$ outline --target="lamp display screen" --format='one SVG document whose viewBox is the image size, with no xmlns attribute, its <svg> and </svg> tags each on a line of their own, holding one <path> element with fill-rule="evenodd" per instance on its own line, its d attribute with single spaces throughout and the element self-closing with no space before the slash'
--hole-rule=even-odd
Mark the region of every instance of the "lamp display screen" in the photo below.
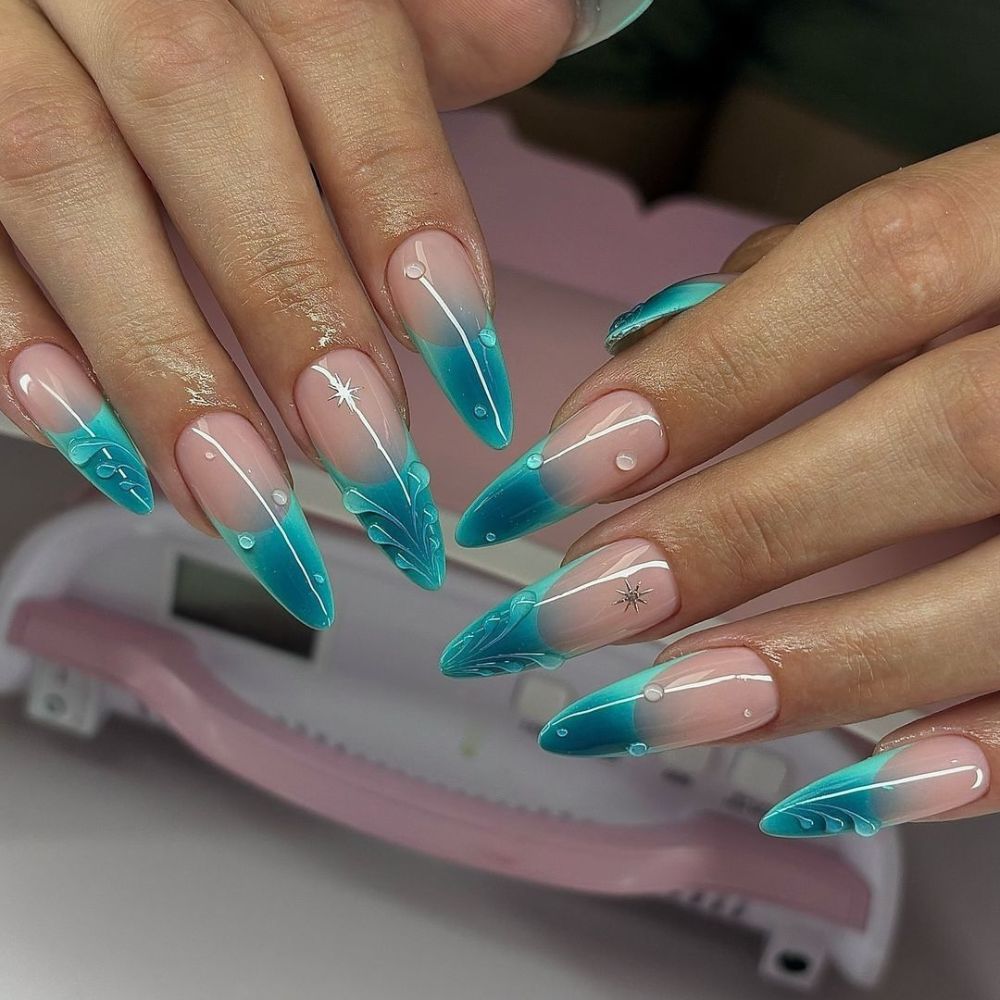
<svg viewBox="0 0 1000 1000">
<path fill-rule="evenodd" d="M 180 555 L 176 564 L 172 608 L 175 616 L 215 628 L 283 651 L 304 658 L 311 657 L 316 633 L 283 609 L 258 583 L 248 576 Z"/>
</svg>

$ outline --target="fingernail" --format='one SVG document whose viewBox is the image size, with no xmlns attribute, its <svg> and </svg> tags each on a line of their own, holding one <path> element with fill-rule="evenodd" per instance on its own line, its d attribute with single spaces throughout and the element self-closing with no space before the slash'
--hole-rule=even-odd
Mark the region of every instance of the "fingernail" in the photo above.
<svg viewBox="0 0 1000 1000">
<path fill-rule="evenodd" d="M 720 274 L 699 275 L 670 285 L 615 319 L 610 326 L 605 342 L 605 348 L 613 356 L 642 336 L 652 325 L 660 323 L 693 307 L 708 298 L 736 278 L 736 274 Z"/>
<path fill-rule="evenodd" d="M 508 376 L 493 321 L 471 262 L 462 244 L 447 232 L 432 230 L 418 233 L 406 239 L 390 257 L 386 281 L 395 306 L 408 333 L 455 410 L 483 441 L 495 448 L 507 447 L 511 439 L 513 419 Z"/>
<path fill-rule="evenodd" d="M 745 647 L 730 647 L 704 650 L 666 661 L 601 689 L 573 703 L 549 721 L 538 736 L 541 748 L 555 753 L 578 756 L 636 756 L 703 743 L 713 743 L 754 729 L 770 721 L 778 711 L 777 693 L 770 670 L 762 658 Z"/>
<path fill-rule="evenodd" d="M 62 348 L 50 343 L 38 343 L 20 351 L 9 368 L 9 380 L 24 411 L 60 453 L 90 482 L 115 503 L 134 513 L 147 515 L 154 507 L 153 493 L 145 465 L 127 432 L 112 409 L 78 362 Z"/>
<path fill-rule="evenodd" d="M 360 350 L 342 349 L 329 353 L 303 371 L 295 383 L 294 396 L 298 412 L 329 474 L 341 491 L 346 509 L 358 518 L 370 538 L 409 579 L 426 589 L 435 590 L 443 584 L 445 563 L 437 510 L 429 490 L 429 472 L 420 461 L 392 394 L 372 360 Z"/>
<path fill-rule="evenodd" d="M 609 393 L 584 407 L 518 459 L 488 486 L 464 513 L 455 531 L 460 546 L 475 547 L 509 540 L 557 521 L 597 501 L 610 497 L 660 464 L 668 453 L 666 433 L 651 403 L 635 392 L 621 390 Z"/>
<path fill-rule="evenodd" d="M 642 14 L 651 4 L 653 0 L 578 0 L 578 12 L 576 29 L 563 56 L 574 54 L 607 39 L 626 27 Z"/>
<path fill-rule="evenodd" d="M 643 632 L 673 615 L 680 603 L 675 579 L 660 548 L 642 539 L 617 541 L 582 557 L 517 593 L 479 619 L 452 640 L 442 655 L 441 668 L 446 675 L 456 677 L 483 676 L 518 672 L 536 667 L 555 668 L 571 657 Z"/>
<path fill-rule="evenodd" d="M 985 794 L 989 786 L 989 766 L 984 753 L 976 742 L 963 736 L 943 735 L 922 739 L 876 755 L 835 772 L 810 784 L 781 801 L 762 818 L 760 828 L 764 833 L 779 837 L 811 837 L 830 836 L 852 831 L 863 836 L 872 836 L 882 828 L 943 813 L 975 801 Z"/>
<path fill-rule="evenodd" d="M 250 422 L 236 413 L 220 411 L 201 416 L 180 433 L 176 446 L 176 459 L 185 482 L 220 536 L 277 601 L 302 622 L 315 629 L 328 628 L 334 619 L 333 600 L 326 569 L 304 514 L 277 460 Z"/>
</svg>

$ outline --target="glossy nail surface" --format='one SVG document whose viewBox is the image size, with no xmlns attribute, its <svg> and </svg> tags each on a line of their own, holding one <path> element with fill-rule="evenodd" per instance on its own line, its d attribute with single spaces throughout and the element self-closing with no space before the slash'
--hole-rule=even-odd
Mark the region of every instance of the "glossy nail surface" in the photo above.
<svg viewBox="0 0 1000 1000">
<path fill-rule="evenodd" d="M 561 665 L 566 659 L 640 633 L 665 620 L 678 609 L 679 599 L 674 577 L 660 548 L 642 539 L 618 541 L 584 556 L 517 593 L 479 619 L 452 640 L 442 656 L 441 670 L 451 677 L 489 676 L 540 667 L 552 669 Z"/>
<path fill-rule="evenodd" d="M 826 776 L 787 797 L 766 814 L 759 825 L 763 832 L 778 837 L 819 837 L 851 832 L 870 837 L 884 827 L 943 813 L 974 801 L 986 793 L 989 786 L 989 767 L 983 751 L 975 741 L 962 736 L 944 735 L 927 738 L 878 754 Z"/>
<path fill-rule="evenodd" d="M 445 564 L 438 514 L 430 493 L 428 469 L 421 464 L 393 396 L 374 363 L 366 354 L 350 348 L 331 352 L 305 370 L 296 381 L 295 400 L 299 414 L 330 475 L 343 494 L 344 506 L 365 526 L 368 536 L 406 576 L 425 589 L 438 589 L 444 580 Z"/>
<path fill-rule="evenodd" d="M 571 55 L 604 41 L 629 25 L 651 5 L 652 0 L 579 0 L 576 29 L 564 55 Z"/>
<path fill-rule="evenodd" d="M 456 527 L 456 539 L 462 546 L 473 547 L 509 540 L 557 521 L 597 501 L 610 497 L 660 464 L 667 455 L 666 433 L 651 403 L 637 393 L 619 389 L 588 404 L 530 449 L 490 484 L 470 506 Z"/>
<path fill-rule="evenodd" d="M 182 431 L 176 444 L 176 457 L 182 476 L 205 513 L 227 544 L 279 603 L 308 626 L 322 630 L 333 622 L 333 600 L 325 566 L 302 510 L 277 460 L 250 422 L 238 414 L 219 411 L 201 417 Z"/>
<path fill-rule="evenodd" d="M 600 689 L 570 705 L 547 723 L 538 737 L 541 748 L 555 753 L 580 756 L 640 756 L 653 752 L 718 741 L 757 728 L 776 716 L 778 705 L 773 676 L 762 658 L 743 646 L 703 650 L 662 663 Z"/>
<path fill-rule="evenodd" d="M 39 343 L 26 348 L 14 359 L 9 371 L 10 382 L 24 411 L 60 453 L 90 482 L 115 503 L 134 513 L 146 514 L 153 510 L 154 501 L 147 470 L 127 432 L 112 409 L 75 358 L 54 344 Z"/>
<path fill-rule="evenodd" d="M 407 238 L 394 252 L 387 267 L 387 284 L 395 306 L 408 333 L 455 410 L 482 440 L 495 449 L 506 447 L 511 441 L 513 418 L 509 382 L 498 338 L 476 274 L 462 243 L 446 232 L 430 229 Z"/>
<path fill-rule="evenodd" d="M 734 274 L 709 274 L 695 277 L 670 285 L 615 319 L 611 325 L 605 341 L 605 348 L 612 354 L 616 354 L 642 335 L 651 326 L 686 311 L 714 294 L 738 276 Z"/>
</svg>

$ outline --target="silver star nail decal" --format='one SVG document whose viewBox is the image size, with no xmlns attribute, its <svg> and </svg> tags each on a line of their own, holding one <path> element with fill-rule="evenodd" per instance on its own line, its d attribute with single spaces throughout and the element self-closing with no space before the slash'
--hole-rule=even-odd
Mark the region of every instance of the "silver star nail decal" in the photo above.
<svg viewBox="0 0 1000 1000">
<path fill-rule="evenodd" d="M 652 593 L 651 589 L 641 590 L 641 581 L 637 580 L 634 588 L 626 579 L 625 584 L 625 590 L 620 590 L 616 592 L 622 597 L 612 603 L 615 605 L 622 604 L 626 614 L 631 607 L 638 615 L 640 603 L 644 605 L 648 603 L 645 599 L 646 595 Z"/>
<path fill-rule="evenodd" d="M 338 409 L 345 401 L 351 410 L 356 410 L 356 399 L 362 387 L 352 387 L 350 377 L 346 383 L 342 382 L 338 374 L 334 373 L 329 382 L 335 394 L 328 398 L 331 400 L 337 399 Z"/>
</svg>

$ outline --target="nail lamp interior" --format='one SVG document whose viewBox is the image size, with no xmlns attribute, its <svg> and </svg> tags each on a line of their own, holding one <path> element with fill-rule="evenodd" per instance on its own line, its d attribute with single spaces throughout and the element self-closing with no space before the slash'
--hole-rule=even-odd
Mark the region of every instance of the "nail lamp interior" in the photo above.
<svg viewBox="0 0 1000 1000">
<path fill-rule="evenodd" d="M 9 561 L 0 584 L 0 628 L 6 639 L 0 660 L 0 693 L 24 692 L 28 714 L 41 723 L 93 737 L 109 713 L 170 729 L 210 761 L 278 796 L 339 822 L 446 859 L 527 880 L 605 894 L 667 897 L 766 932 L 762 974 L 800 987 L 814 982 L 828 959 L 858 984 L 875 981 L 892 937 L 899 889 L 898 845 L 893 831 L 867 842 L 851 836 L 819 847 L 769 840 L 755 830 L 761 812 L 795 787 L 855 758 L 863 751 L 838 732 L 811 734 L 757 747 L 700 749 L 615 761 L 560 758 L 538 750 L 535 734 L 548 717 L 577 695 L 650 664 L 655 645 L 613 646 L 578 658 L 558 672 L 534 671 L 516 677 L 458 681 L 441 677 L 436 661 L 445 640 L 523 581 L 453 559 L 443 594 L 414 588 L 351 523 L 319 522 L 317 535 L 336 587 L 338 621 L 331 632 L 315 633 L 301 627 L 268 598 L 224 547 L 210 545 L 164 504 L 145 520 L 125 518 L 109 505 L 88 503 L 39 528 Z"/>
</svg>

